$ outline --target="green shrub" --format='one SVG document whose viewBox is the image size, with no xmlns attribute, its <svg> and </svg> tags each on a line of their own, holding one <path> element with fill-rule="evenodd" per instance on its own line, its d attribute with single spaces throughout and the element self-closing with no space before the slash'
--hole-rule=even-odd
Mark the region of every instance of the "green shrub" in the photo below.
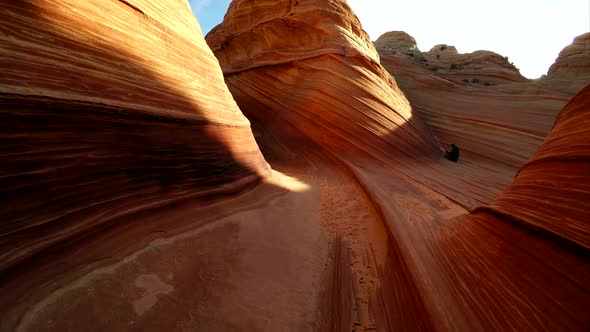
<svg viewBox="0 0 590 332">
<path fill-rule="evenodd" d="M 463 82 L 467 83 L 471 82 L 467 79 L 464 79 Z"/>
<path fill-rule="evenodd" d="M 486 86 L 490 86 L 493 84 L 489 82 L 485 82 L 484 85 Z"/>
<path fill-rule="evenodd" d="M 476 78 L 475 78 L 470 81 L 473 83 L 480 83 L 480 80 Z"/>
<path fill-rule="evenodd" d="M 451 64 L 450 67 L 451 71 L 452 70 L 458 69 L 458 66 L 455 64 Z"/>
<path fill-rule="evenodd" d="M 440 54 L 437 54 L 436 57 L 438 59 L 440 59 Z"/>
</svg>

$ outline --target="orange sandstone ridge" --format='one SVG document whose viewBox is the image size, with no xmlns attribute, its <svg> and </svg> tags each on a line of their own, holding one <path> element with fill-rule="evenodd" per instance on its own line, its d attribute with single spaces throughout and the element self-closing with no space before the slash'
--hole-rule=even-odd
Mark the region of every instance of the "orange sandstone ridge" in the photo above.
<svg viewBox="0 0 590 332">
<path fill-rule="evenodd" d="M 359 161 L 367 159 L 376 160 L 423 182 L 469 209 L 491 202 L 509 182 L 514 171 L 494 160 L 458 165 L 450 165 L 440 158 L 442 148 L 420 114 L 413 110 L 394 79 L 380 64 L 377 52 L 362 29 L 358 20 L 344 1 L 293 1 L 261 2 L 254 6 L 244 1 L 233 1 L 222 23 L 205 37 L 219 61 L 229 88 L 242 111 L 260 128 L 266 137 L 289 136 L 281 139 L 293 149 L 310 144 L 318 144 L 350 167 L 364 168 Z"/>
<path fill-rule="evenodd" d="M 440 45 L 422 54 L 413 38 L 403 33 L 388 33 L 373 44 L 344 0 L 233 0 L 224 20 L 205 40 L 185 0 L 136 0 L 112 1 L 34 0 L 1 4 L 0 62 L 5 70 L 0 82 L 1 133 L 2 230 L 0 237 L 0 331 L 186 331 L 229 331 L 562 330 L 583 331 L 589 328 L 590 221 L 590 85 L 564 105 L 587 82 L 585 34 L 563 52 L 546 78 L 529 82 L 504 57 L 485 51 L 462 56 L 453 47 Z M 459 164 L 443 160 L 441 148 L 454 141 L 462 148 Z M 462 82 L 466 76 L 480 78 L 480 83 Z"/>
<path fill-rule="evenodd" d="M 587 34 L 576 38 L 575 42 L 564 50 L 547 76 L 536 80 L 529 80 L 523 77 L 518 70 L 507 58 L 489 51 L 478 51 L 468 54 L 460 54 L 454 47 L 442 44 L 434 47 L 424 54 L 417 49 L 415 40 L 405 32 L 389 32 L 380 37 L 375 43 L 384 67 L 394 76 L 411 103 L 414 111 L 426 121 L 441 142 L 447 144 L 456 143 L 465 150 L 499 161 L 517 169 L 534 153 L 548 133 L 559 110 L 579 91 L 590 82 L 590 47 Z"/>
</svg>

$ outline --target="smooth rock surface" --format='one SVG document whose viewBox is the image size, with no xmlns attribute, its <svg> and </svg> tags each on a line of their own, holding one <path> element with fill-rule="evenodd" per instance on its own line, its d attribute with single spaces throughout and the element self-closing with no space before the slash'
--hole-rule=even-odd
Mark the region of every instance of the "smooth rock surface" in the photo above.
<svg viewBox="0 0 590 332">
<path fill-rule="evenodd" d="M 344 0 L 234 0 L 223 23 L 206 37 L 219 61 L 208 48 L 185 0 L 135 0 L 115 1 L 34 0 L 0 3 L 0 63 L 5 74 L 0 78 L 1 154 L 0 309 L 0 331 L 362 331 L 589 330 L 589 219 L 590 86 L 573 99 L 552 125 L 558 110 L 584 76 L 579 71 L 561 76 L 576 82 L 545 95 L 553 81 L 516 90 L 513 83 L 498 84 L 497 93 L 471 88 L 458 95 L 452 76 L 435 75 L 412 62 L 380 56 Z M 397 60 L 402 66 L 399 83 L 421 82 L 423 89 L 405 85 L 408 97 L 438 98 L 438 103 L 410 104 L 386 68 Z M 456 139 L 443 131 L 471 137 L 474 143 L 463 142 L 459 164 L 443 160 L 441 146 Z M 501 57 L 485 53 L 482 57 L 502 81 L 521 79 Z M 427 59 L 406 35 L 395 33 L 381 41 L 386 44 L 399 36 L 416 59 Z M 462 128 L 440 125 L 450 111 Z M 457 54 L 450 46 L 440 53 Z M 489 153 L 479 150 L 489 142 Z"/>
<path fill-rule="evenodd" d="M 379 63 L 379 55 L 345 1 L 291 1 L 251 2 L 233 1 L 224 21 L 207 35 L 206 40 L 219 60 L 229 88 L 242 111 L 262 128 L 266 135 L 285 136 L 291 141 L 300 140 L 300 136 L 322 146 L 348 162 L 354 162 L 360 159 L 376 159 L 409 176 L 416 177 L 470 209 L 492 201 L 508 183 L 516 170 L 506 172 L 506 167 L 491 159 L 487 162 L 450 165 L 441 158 L 442 148 L 417 112 L 413 111 L 396 82 Z M 464 181 L 464 177 L 472 174 L 478 181 Z M 454 176 L 456 166 L 460 169 L 461 176 Z"/>
<path fill-rule="evenodd" d="M 525 79 L 508 59 L 490 51 L 478 51 L 468 54 L 459 54 L 454 47 L 441 44 L 424 53 L 415 48 L 410 54 L 403 46 L 396 50 L 398 43 L 406 41 L 412 37 L 403 32 L 391 32 L 383 35 L 388 38 L 387 43 L 376 42 L 383 66 L 393 75 L 411 103 L 413 110 L 427 122 L 438 139 L 445 145 L 456 144 L 464 150 L 495 160 L 515 169 L 520 168 L 541 144 L 551 128 L 557 114 L 574 95 L 590 82 L 590 44 L 586 43 L 587 35 L 579 36 L 572 45 L 566 48 L 546 77 L 535 80 Z M 570 62 L 575 63 L 570 70 L 557 70 L 561 64 Z"/>
<path fill-rule="evenodd" d="M 230 89 L 240 107 L 253 122 L 260 146 L 273 167 L 310 183 L 327 181 L 324 169 L 330 168 L 341 182 L 360 185 L 372 206 L 366 214 L 373 210 L 388 232 L 388 241 L 372 237 L 361 219 L 343 216 L 339 222 L 330 221 L 324 226 L 337 244 L 333 258 L 332 296 L 331 329 L 336 330 L 358 329 L 397 330 L 504 330 L 581 329 L 588 324 L 581 309 L 590 300 L 584 295 L 589 285 L 585 277 L 589 270 L 586 256 L 562 241 L 556 239 L 560 235 L 542 236 L 528 223 L 514 221 L 521 212 L 515 209 L 503 218 L 491 210 L 480 207 L 474 215 L 467 214 L 472 208 L 505 199 L 501 194 L 521 166 L 538 148 L 571 93 L 529 83 L 506 58 L 486 50 L 465 56 L 452 47 L 441 45 L 427 54 L 420 53 L 411 37 L 401 34 L 387 35 L 376 42 L 382 64 L 397 76 L 401 72 L 398 82 L 415 107 L 390 137 L 392 146 L 408 142 L 398 131 L 423 136 L 429 131 L 422 126 L 427 122 L 443 144 L 454 142 L 459 137 L 470 137 L 458 142 L 463 149 L 461 163 L 452 164 L 435 155 L 422 155 L 393 148 L 374 149 L 384 137 L 380 132 L 356 132 L 354 128 L 365 123 L 364 114 L 372 115 L 384 104 L 393 104 L 396 112 L 406 103 L 401 92 L 382 99 L 381 90 L 374 88 L 375 79 L 386 80 L 384 76 L 371 76 L 372 83 L 351 70 L 375 71 L 373 64 L 355 61 L 365 42 L 344 42 L 360 28 L 343 23 L 350 17 L 341 1 L 297 1 L 298 7 L 287 7 L 293 2 L 283 1 L 285 10 L 262 11 L 270 2 L 261 1 L 254 6 L 246 6 L 247 1 L 234 1 L 223 23 L 205 37 L 220 62 Z M 482 81 L 480 87 L 469 87 L 454 95 L 454 89 L 462 82 L 448 65 L 448 76 L 436 75 L 424 65 L 438 54 L 440 63 L 462 60 L 465 73 L 504 85 L 493 94 Z M 328 200 L 330 215 L 338 215 L 339 204 L 330 202 L 348 193 L 325 190 L 321 202 Z M 320 30 L 299 29 L 295 32 L 288 29 L 321 14 L 330 18 L 313 26 Z M 585 222 L 587 215 L 572 214 L 572 230 Z M 267 59 L 278 54 L 287 54 L 282 62 L 268 63 Z M 428 98 L 427 106 L 415 105 L 412 96 Z M 326 31 L 332 31 L 335 24 L 340 34 L 327 41 Z M 407 63 L 386 59 L 388 55 L 412 59 Z M 367 107 L 357 107 L 359 98 L 374 101 Z M 325 46 L 336 42 L 342 43 L 340 50 Z M 287 32 L 297 43 L 284 43 Z M 244 16 L 250 20 L 247 25 L 238 24 Z M 394 92 L 398 90 L 397 83 L 387 83 Z M 322 52 L 332 53 L 330 58 L 315 55 Z M 570 193 L 583 200 L 584 194 L 574 191 Z M 235 51 L 241 49 L 253 49 L 242 55 Z M 538 316 L 543 311 L 551 312 L 551 316 Z M 374 57 L 371 50 L 363 59 Z"/>
</svg>

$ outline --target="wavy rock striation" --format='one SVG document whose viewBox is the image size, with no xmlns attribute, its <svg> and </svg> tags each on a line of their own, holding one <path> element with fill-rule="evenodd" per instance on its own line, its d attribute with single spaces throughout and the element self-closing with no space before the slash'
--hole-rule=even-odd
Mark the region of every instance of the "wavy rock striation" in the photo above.
<svg viewBox="0 0 590 332">
<path fill-rule="evenodd" d="M 116 1 L 32 0 L 0 3 L 0 61 L 4 74 L 0 79 L 2 221 L 0 228 L 0 324 L 1 331 L 180 331 L 193 330 L 216 331 L 587 330 L 590 323 L 586 310 L 590 307 L 589 216 L 590 86 L 583 90 L 562 112 L 545 142 L 508 185 L 519 161 L 503 158 L 511 153 L 479 151 L 484 141 L 497 148 L 501 142 L 523 160 L 551 125 L 556 106 L 575 84 L 555 92 L 555 103 L 545 94 L 523 93 L 545 89 L 545 80 L 517 95 L 514 85 L 527 85 L 502 57 L 486 53 L 470 57 L 483 63 L 465 64 L 465 69 L 498 79 L 496 95 L 470 85 L 471 100 L 438 93 L 440 108 L 427 104 L 414 112 L 344 0 L 233 1 L 224 22 L 206 37 L 219 61 L 213 57 L 185 0 L 134 0 Z M 427 93 L 456 91 L 456 79 L 424 69 L 427 57 L 461 58 L 452 48 L 421 54 L 411 37 L 393 33 L 376 44 L 392 54 L 381 59 L 386 66 L 396 61 L 403 64 L 400 85 L 419 81 Z M 442 159 L 438 138 L 447 143 L 443 122 L 449 118 L 449 105 L 459 105 L 454 122 L 464 127 L 447 131 L 474 140 L 471 148 L 465 139 L 459 164 Z M 508 107 L 517 107 L 518 113 L 483 107 L 479 98 Z M 466 118 L 468 100 L 476 110 Z M 407 94 L 415 99 L 420 89 L 409 89 Z M 236 103 L 252 121 L 254 133 Z"/>
<path fill-rule="evenodd" d="M 87 1 L 54 0 L 1 2 L 0 32 L 0 136 L 0 189 L 2 199 L 0 241 L 0 331 L 154 330 L 167 331 L 182 329 L 226 330 L 232 328 L 285 330 L 285 326 L 309 331 L 320 320 L 316 318 L 320 276 L 328 251 L 314 213 L 317 196 L 312 192 L 304 197 L 305 185 L 270 171 L 254 139 L 248 120 L 242 115 L 225 84 L 217 61 L 205 42 L 186 1 L 167 0 Z M 269 324 L 264 318 L 272 307 L 280 311 Z M 293 262 L 305 261 L 309 269 L 303 272 Z M 289 315 L 291 311 L 301 314 L 308 321 Z"/>
<path fill-rule="evenodd" d="M 531 157 L 519 171 L 514 181 L 505 193 L 491 205 L 482 210 L 510 218 L 515 222 L 537 230 L 542 233 L 580 247 L 587 251 L 590 247 L 590 227 L 588 215 L 590 208 L 588 174 L 590 167 L 590 117 L 588 113 L 590 106 L 590 87 L 586 87 L 574 98 L 569 103 L 559 115 L 551 132 L 537 152 Z"/>
<path fill-rule="evenodd" d="M 589 210 L 590 177 L 588 172 L 590 85 L 573 99 L 560 114 L 552 131 L 539 149 L 520 170 L 512 185 L 491 206 L 478 208 L 472 214 L 446 218 L 446 211 L 428 201 L 429 194 L 416 193 L 411 200 L 403 196 L 404 186 L 384 182 L 373 192 L 374 202 L 383 208 L 392 241 L 397 244 L 397 251 L 409 272 L 405 276 L 414 287 L 412 295 L 403 293 L 395 274 L 385 276 L 394 283 L 389 293 L 400 303 L 397 308 L 391 303 L 386 305 L 394 318 L 403 303 L 423 308 L 417 322 L 427 326 L 418 325 L 410 319 L 399 320 L 391 326 L 380 321 L 379 326 L 388 326 L 389 330 L 401 329 L 444 330 L 570 330 L 583 331 L 590 323 L 583 309 L 590 304 L 589 289 Z M 421 206 L 433 206 L 429 215 Z M 404 215 L 403 210 L 422 213 Z M 443 199 L 439 204 L 447 205 Z"/>
<path fill-rule="evenodd" d="M 316 142 L 330 144 L 342 154 L 361 145 L 371 145 L 373 154 L 383 154 L 383 150 L 406 154 L 430 155 L 436 151 L 434 139 L 421 121 L 414 118 L 408 103 L 389 74 L 379 64 L 379 57 L 367 35 L 360 27 L 360 23 L 344 1 L 270 1 L 253 4 L 246 1 L 234 1 L 230 6 L 224 22 L 212 30 L 207 37 L 208 43 L 219 60 L 228 85 L 235 99 L 254 120 L 264 125 L 279 122 L 288 122 Z M 276 86 L 276 76 L 281 77 L 280 87 Z M 412 123 L 407 129 L 397 130 L 408 123 Z M 315 79 L 309 80 L 302 79 L 312 74 Z M 351 97 L 342 101 L 342 95 Z M 358 140 L 371 140 L 364 144 Z"/>
<path fill-rule="evenodd" d="M 588 216 L 564 210 L 571 218 L 565 231 L 554 219 L 547 231 L 540 233 L 524 204 L 519 210 L 515 206 L 540 194 L 528 191 L 532 183 L 516 189 L 520 198 L 501 212 L 499 207 L 525 175 L 526 166 L 507 193 L 499 196 L 519 167 L 533 154 L 549 131 L 557 113 L 568 98 L 564 92 L 529 83 L 505 57 L 484 51 L 462 56 L 452 47 L 441 45 L 430 52 L 420 53 L 410 35 L 388 34 L 375 43 L 383 65 L 397 76 L 417 111 L 408 110 L 405 99 L 394 80 L 382 75 L 360 26 L 343 1 L 286 1 L 262 2 L 233 1 L 224 21 L 205 38 L 220 61 L 227 83 L 238 104 L 255 125 L 258 140 L 272 166 L 320 187 L 323 225 L 332 239 L 329 313 L 330 329 L 425 330 L 541 329 L 545 328 L 582 330 L 589 323 L 582 312 L 590 299 L 585 294 L 589 286 L 584 276 L 588 273 L 587 253 L 565 235 L 584 224 Z M 419 154 L 413 149 L 437 146 L 436 137 L 444 143 L 458 142 L 465 149 L 461 163 L 452 165 L 433 153 Z M 343 202 L 354 193 L 343 186 L 360 185 L 370 205 L 357 204 L 353 214 Z M 584 198 L 586 187 L 567 190 L 574 203 Z M 381 121 L 393 131 L 383 136 L 384 130 L 366 130 L 368 124 Z M 387 239 L 376 237 L 371 229 L 376 223 L 386 228 Z M 460 70 L 481 80 L 467 84 L 455 72 Z M 568 133 L 567 144 L 575 144 L 575 129 Z M 430 70 L 430 60 L 449 69 Z M 492 202 L 490 208 L 479 208 L 470 216 L 466 211 Z M 383 94 L 384 86 L 394 93 Z M 581 183 L 588 182 L 586 177 L 576 179 Z M 423 123 L 430 124 L 436 136 Z M 412 137 L 427 137 L 422 142 Z"/>
<path fill-rule="evenodd" d="M 410 176 L 419 177 L 426 183 L 470 208 L 492 201 L 510 180 L 511 173 L 505 171 L 505 167 L 494 162 L 482 167 L 475 163 L 459 165 L 463 173 L 474 174 L 481 181 L 464 181 L 463 177 L 454 176 L 447 163 L 441 162 L 441 147 L 419 115 L 413 111 L 394 80 L 379 63 L 379 56 L 345 1 L 284 1 L 252 3 L 245 1 L 233 1 L 224 21 L 207 35 L 206 40 L 219 60 L 229 88 L 238 104 L 248 117 L 265 130 L 268 135 L 289 136 L 289 140 L 304 139 L 320 145 L 348 162 L 364 158 L 377 159 Z"/>
<path fill-rule="evenodd" d="M 99 4 L 63 1 L 42 2 L 21 2 L 2 5 L 2 54 L 0 64 L 5 69 L 0 84 L 2 115 L 2 174 L 1 183 L 5 206 L 0 215 L 4 221 L 0 238 L 2 270 L 50 246 L 138 211 L 196 195 L 206 196 L 239 190 L 270 172 L 256 145 L 247 120 L 241 113 L 224 84 L 217 63 L 204 42 L 194 40 L 201 31 L 183 1 L 172 1 L 168 7 L 163 3 L 103 1 Z M 184 13 L 171 22 L 167 11 Z"/>
<path fill-rule="evenodd" d="M 422 53 L 415 46 L 411 52 L 398 44 L 414 38 L 403 32 L 391 32 L 385 34 L 375 42 L 383 65 L 394 76 L 411 103 L 414 110 L 430 125 L 438 139 L 445 144 L 456 143 L 467 151 L 499 161 L 515 169 L 519 168 L 538 148 L 549 131 L 557 114 L 569 100 L 590 81 L 590 71 L 587 66 L 590 60 L 586 35 L 578 37 L 572 46 L 565 49 L 546 77 L 535 80 L 525 79 L 508 59 L 490 51 L 478 51 L 468 54 L 460 54 L 453 46 L 437 45 L 428 52 Z M 558 71 L 562 64 L 572 62 L 571 70 Z"/>
</svg>

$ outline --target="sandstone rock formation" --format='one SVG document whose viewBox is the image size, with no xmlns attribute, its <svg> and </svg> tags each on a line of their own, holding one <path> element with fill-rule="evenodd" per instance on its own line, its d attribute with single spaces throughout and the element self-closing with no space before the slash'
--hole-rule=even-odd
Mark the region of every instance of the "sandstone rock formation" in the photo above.
<svg viewBox="0 0 590 332">
<path fill-rule="evenodd" d="M 3 4 L 3 35 L 1 64 L 4 72 L 1 83 L 3 142 L 2 156 L 4 204 L 1 217 L 12 222 L 3 225 L 1 271 L 44 249 L 77 234 L 85 233 L 134 212 L 192 196 L 231 193 L 268 175 L 269 170 L 252 136 L 248 120 L 242 115 L 225 86 L 215 60 L 203 41 L 193 40 L 200 32 L 186 4 L 181 1 L 171 1 L 167 10 L 181 13 L 178 19 L 170 23 L 160 3 L 105 2 L 101 5 L 63 1 L 49 1 L 45 3 L 27 2 Z M 195 61 L 185 62 L 186 57 L 192 57 Z"/>
<path fill-rule="evenodd" d="M 590 188 L 588 173 L 588 152 L 590 85 L 573 99 L 560 114 L 551 132 L 541 147 L 519 171 L 512 185 L 491 206 L 479 208 L 472 214 L 443 221 L 440 215 L 434 222 L 423 217 L 416 223 L 412 217 L 388 219 L 388 225 L 406 260 L 425 308 L 431 323 L 431 329 L 456 330 L 585 330 L 590 323 L 583 310 L 590 302 L 590 298 L 585 294 L 589 286 L 588 276 L 590 269 L 588 262 L 589 228 L 589 201 L 586 196 Z M 375 200 L 382 205 L 389 204 L 387 195 L 383 195 Z M 409 329 L 408 325 L 396 325 L 397 329 Z"/>
<path fill-rule="evenodd" d="M 564 49 L 559 55 L 556 61 L 550 68 L 548 72 L 549 75 L 554 75 L 566 72 L 573 71 L 570 75 L 576 78 L 576 74 L 583 74 L 587 72 L 589 64 L 588 61 L 588 57 L 590 57 L 590 32 L 575 38 L 572 44 Z"/>
<path fill-rule="evenodd" d="M 509 182 L 513 173 L 503 171 L 505 167 L 491 160 L 488 165 L 473 163 L 460 165 L 461 173 L 473 174 L 479 181 L 464 181 L 464 176 L 455 176 L 449 165 L 440 159 L 442 152 L 430 129 L 424 123 L 419 114 L 413 111 L 394 80 L 379 63 L 379 56 L 357 19 L 344 1 L 285 1 L 261 2 L 255 5 L 242 1 L 232 2 L 223 22 L 207 35 L 207 41 L 219 61 L 231 92 L 245 114 L 264 129 L 267 136 L 289 136 L 285 141 L 304 140 L 293 145 L 318 144 L 351 163 L 368 157 L 390 165 L 407 175 L 422 178 L 424 182 L 469 208 L 491 202 Z M 268 10 L 258 10 L 265 6 L 270 6 Z"/>
<path fill-rule="evenodd" d="M 5 74 L 0 79 L 1 136 L 2 231 L 0 235 L 0 331 L 171 331 L 202 330 L 206 331 L 587 330 L 589 319 L 589 215 L 590 86 L 573 99 L 560 115 L 546 141 L 509 184 L 520 163 L 502 161 L 502 152 L 482 156 L 480 151 L 465 151 L 458 165 L 442 159 L 440 145 L 447 141 L 435 118 L 444 118 L 454 95 L 439 95 L 441 108 L 412 107 L 386 68 L 397 56 L 382 60 L 344 0 L 233 0 L 223 23 L 206 36 L 219 62 L 207 46 L 185 0 L 134 0 L 116 1 L 33 0 L 0 3 L 0 63 Z M 555 92 L 555 103 L 544 94 L 501 96 L 515 83 L 498 84 L 496 96 L 474 87 L 473 106 L 483 99 L 518 108 L 520 113 L 481 108 L 466 120 L 464 106 L 457 111 L 466 131 L 476 144 L 503 142 L 524 160 L 545 129 L 549 132 L 558 107 L 572 87 Z M 402 86 L 414 77 L 432 90 L 452 91 L 459 83 L 408 62 L 399 81 Z M 498 56 L 486 55 L 479 58 L 499 68 L 501 80 L 520 79 Z M 409 37 L 390 48 L 404 47 L 420 60 L 437 54 L 423 55 Z M 521 129 L 528 121 L 533 134 L 494 125 L 512 121 Z M 417 92 L 409 86 L 406 92 L 413 99 Z M 478 125 L 496 128 L 478 131 Z M 465 67 L 478 72 L 476 63 Z"/>
<path fill-rule="evenodd" d="M 412 37 L 403 32 L 392 32 L 386 34 L 375 43 L 380 54 L 383 66 L 392 73 L 410 101 L 414 110 L 430 125 L 438 139 L 445 144 L 456 143 L 465 150 L 499 161 L 515 169 L 521 166 L 535 151 L 548 133 L 559 110 L 582 88 L 590 82 L 590 70 L 587 66 L 590 62 L 589 48 L 585 35 L 577 38 L 575 43 L 566 49 L 545 78 L 534 80 L 525 79 L 506 58 L 489 51 L 479 51 L 469 54 L 459 54 L 454 47 L 438 45 L 428 52 L 422 54 L 417 48 L 409 54 L 403 46 L 396 50 L 397 40 L 404 42 Z M 563 62 L 575 62 L 571 70 L 564 70 L 560 73 L 556 68 Z"/>
<path fill-rule="evenodd" d="M 549 68 L 548 75 L 540 80 L 541 83 L 559 91 L 562 91 L 567 94 L 574 94 L 589 82 L 588 75 L 590 64 L 590 32 L 575 38 L 572 44 L 564 49 L 559 55 L 554 64 Z"/>
<path fill-rule="evenodd" d="M 514 290 L 525 286 L 526 280 L 519 277 L 502 287 L 498 280 L 514 279 L 512 262 L 494 253 L 493 247 L 510 246 L 506 254 L 519 260 L 528 273 L 544 269 L 540 263 L 527 261 L 527 248 L 516 247 L 513 241 L 517 237 L 554 255 L 564 255 L 583 266 L 576 276 L 580 283 L 567 291 L 582 291 L 588 286 L 582 279 L 588 265 L 562 250 L 537 239 L 511 218 L 500 219 L 479 209 L 474 216 L 459 216 L 472 207 L 491 202 L 511 179 L 520 165 L 531 156 L 549 130 L 566 97 L 557 91 L 547 96 L 527 92 L 538 88 L 512 87 L 512 95 L 490 94 L 486 102 L 485 86 L 470 88 L 472 108 L 465 107 L 466 101 L 441 94 L 431 100 L 446 112 L 454 111 L 464 124 L 452 131 L 471 138 L 474 143 L 460 142 L 467 152 L 463 165 L 439 163 L 440 157 L 384 147 L 375 152 L 374 146 L 383 146 L 381 131 L 354 131 L 356 126 L 365 126 L 363 116 L 375 114 L 385 104 L 405 108 L 405 98 L 400 92 L 383 99 L 382 90 L 375 87 L 375 79 L 386 81 L 392 91 L 398 91 L 397 83 L 383 75 L 371 76 L 371 82 L 350 70 L 375 73 L 372 49 L 366 55 L 366 41 L 358 42 L 355 38 L 364 38 L 342 2 L 280 1 L 282 10 L 262 11 L 266 5 L 246 6 L 247 1 L 234 1 L 223 22 L 205 38 L 219 60 L 229 87 L 242 110 L 254 122 L 262 149 L 272 166 L 322 187 L 322 204 L 326 204 L 325 226 L 335 237 L 333 284 L 337 316 L 331 315 L 333 329 L 359 328 L 471 330 L 493 326 L 500 329 L 510 326 L 525 330 L 545 326 L 580 328 L 585 325 L 577 308 L 586 298 L 573 298 L 565 305 L 578 313 L 570 321 L 564 311 L 554 311 L 560 318 L 550 322 L 531 313 L 568 297 L 555 288 L 549 291 L 553 299 L 538 300 L 533 287 L 517 294 Z M 410 97 L 425 85 L 448 92 L 463 81 L 436 75 L 425 65 L 430 57 L 442 63 L 463 58 L 451 47 L 440 47 L 426 54 L 418 54 L 413 37 L 396 39 L 394 33 L 377 41 L 383 64 L 388 68 L 389 63 L 383 59 L 383 48 L 393 56 L 413 59 L 411 65 L 395 64 L 417 83 L 405 90 Z M 506 58 L 483 50 L 463 59 L 462 70 L 497 83 L 518 84 L 528 82 Z M 332 189 L 335 175 L 338 183 L 359 183 L 371 205 L 363 217 L 348 215 L 346 221 L 334 220 L 344 199 Z M 426 119 L 447 144 L 455 140 L 437 126 L 435 117 L 419 106 L 405 122 L 394 122 L 399 128 L 390 135 L 392 147 L 405 139 L 397 131 L 423 136 L 430 134 L 421 119 Z M 371 230 L 363 231 L 363 225 L 374 224 L 373 218 L 387 226 L 390 243 L 374 237 Z M 487 306 L 483 315 L 471 292 L 481 284 L 483 295 L 496 310 Z M 475 272 L 463 267 L 473 259 L 485 261 L 486 272 Z M 535 287 L 540 287 L 565 276 L 550 273 L 535 280 Z M 301 26 L 297 34 L 289 33 L 297 43 L 286 43 L 284 37 L 291 28 Z M 514 312 L 509 313 L 500 308 L 520 300 Z M 502 229 L 506 237 L 498 235 L 485 221 Z M 373 103 L 358 107 L 359 98 Z M 453 180 L 454 174 L 460 174 L 461 185 Z M 306 20 L 317 21 L 311 30 Z M 280 53 L 282 61 L 269 61 Z M 456 109 L 447 106 L 453 103 L 462 105 Z M 319 169 L 332 168 L 329 175 Z M 485 237 L 491 243 L 478 244 Z M 330 46 L 337 42 L 342 43 L 340 48 Z M 368 219 L 373 209 L 378 215 Z M 498 270 L 493 272 L 494 262 L 498 262 Z M 350 301 L 354 304 L 352 308 L 343 305 Z M 377 264 L 378 272 L 368 268 Z M 521 222 L 528 228 L 532 222 Z M 424 64 L 416 69 L 416 61 Z"/>
<path fill-rule="evenodd" d="M 518 223 L 522 224 L 586 250 L 590 249 L 590 228 L 588 216 L 590 209 L 590 202 L 587 195 L 590 185 L 587 181 L 590 168 L 589 148 L 590 140 L 589 110 L 590 85 L 572 99 L 559 115 L 551 132 L 537 152 L 520 169 L 514 181 L 505 193 L 490 206 L 482 209 L 503 216 L 508 216 Z"/>
<path fill-rule="evenodd" d="M 374 155 L 383 150 L 399 154 L 418 154 L 427 156 L 436 152 L 435 141 L 419 118 L 412 121 L 413 129 L 396 130 L 411 120 L 413 115 L 407 101 L 398 89 L 390 75 L 379 65 L 379 57 L 367 35 L 360 27 L 360 23 L 344 1 L 281 1 L 265 2 L 254 5 L 246 1 L 233 1 L 230 6 L 224 22 L 210 32 L 207 38 L 209 45 L 219 60 L 229 86 L 237 102 L 250 107 L 244 107 L 250 117 L 265 125 L 278 122 L 287 122 L 316 142 L 331 144 L 341 153 L 347 153 L 356 147 L 358 140 L 370 139 Z M 275 84 L 277 76 L 282 77 L 283 90 L 266 84 Z M 338 100 L 343 93 L 355 97 L 348 100 Z M 284 101 L 290 102 L 281 112 L 277 111 L 280 106 Z M 314 74 L 314 80 L 303 80 L 309 74 Z M 265 6 L 270 6 L 264 12 L 258 9 Z M 340 77 L 356 78 L 346 80 Z"/>
<path fill-rule="evenodd" d="M 233 311 L 234 321 L 227 311 L 204 310 L 220 298 L 248 298 L 261 316 L 271 303 L 260 303 L 261 298 L 248 296 L 249 291 L 272 298 L 282 294 L 293 299 L 290 307 L 300 313 L 315 300 L 311 277 L 303 272 L 298 279 L 266 273 L 267 281 L 258 271 L 273 266 L 283 273 L 293 261 L 306 260 L 310 266 L 323 267 L 326 248 L 318 226 L 301 206 L 314 205 L 296 194 L 305 187 L 272 172 L 260 152 L 251 131 L 249 121 L 242 115 L 223 81 L 220 67 L 204 40 L 186 1 L 164 0 L 91 1 L 55 0 L 47 1 L 7 1 L 0 3 L 0 68 L 1 144 L 0 182 L 2 195 L 0 243 L 0 331 L 174 330 L 187 329 L 221 330 L 234 323 L 247 329 L 247 319 L 256 320 L 257 314 L 242 300 L 237 307 L 228 305 L 221 309 Z M 288 214 L 292 208 L 304 212 L 297 216 L 311 223 L 307 228 L 299 221 L 274 223 L 278 216 Z M 239 282 L 241 294 L 231 294 L 229 283 Z M 289 322 L 288 309 L 274 324 Z M 232 200 L 226 200 L 246 191 L 251 194 Z M 268 207 L 257 217 L 253 217 L 261 207 Z M 251 219 L 247 225 L 238 222 L 242 218 Z M 285 238 L 304 246 L 298 248 Z M 275 288 L 262 287 L 272 282 Z M 281 207 L 268 206 L 269 201 Z"/>
</svg>

